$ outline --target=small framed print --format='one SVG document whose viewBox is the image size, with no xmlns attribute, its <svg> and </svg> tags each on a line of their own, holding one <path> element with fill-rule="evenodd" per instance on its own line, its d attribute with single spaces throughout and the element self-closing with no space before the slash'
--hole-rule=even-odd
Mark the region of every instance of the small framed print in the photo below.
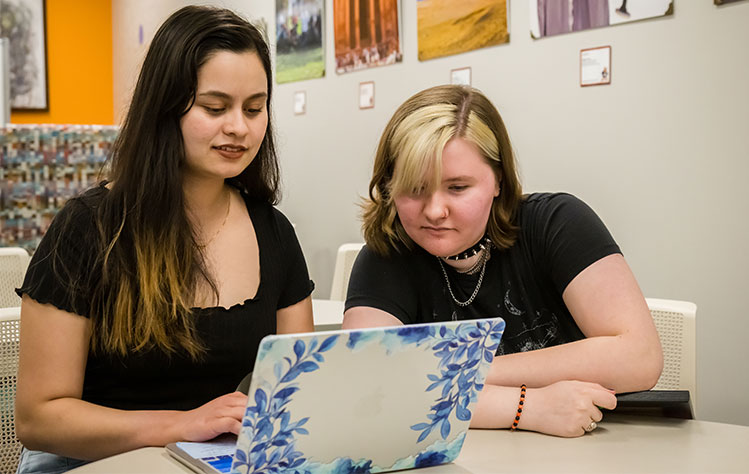
<svg viewBox="0 0 749 474">
<path fill-rule="evenodd" d="M 293 109 L 295 115 L 302 115 L 306 113 L 306 91 L 298 91 L 294 93 L 293 100 Z"/>
<path fill-rule="evenodd" d="M 375 86 L 373 81 L 369 81 L 360 83 L 359 88 L 359 109 L 369 109 L 374 107 Z"/>
<path fill-rule="evenodd" d="M 580 51 L 580 83 L 581 87 L 597 85 L 611 84 L 611 46 L 603 46 L 594 48 L 584 49 Z"/>
<path fill-rule="evenodd" d="M 450 83 L 454 85 L 464 85 L 471 86 L 471 67 L 464 67 L 464 68 L 451 69 Z"/>
</svg>

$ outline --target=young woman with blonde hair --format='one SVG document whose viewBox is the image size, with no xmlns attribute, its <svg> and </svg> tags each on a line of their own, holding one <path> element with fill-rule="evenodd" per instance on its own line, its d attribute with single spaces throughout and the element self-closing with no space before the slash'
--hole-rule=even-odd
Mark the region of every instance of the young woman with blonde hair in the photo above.
<svg viewBox="0 0 749 474">
<path fill-rule="evenodd" d="M 615 408 L 615 393 L 647 389 L 655 385 L 662 368 L 662 350 L 649 310 L 635 279 L 613 238 L 593 211 L 577 198 L 565 193 L 522 194 L 508 133 L 496 108 L 478 90 L 460 86 L 438 86 L 418 93 L 401 105 L 385 128 L 375 157 L 374 170 L 363 212 L 365 244 L 353 268 L 345 307 L 344 328 L 351 328 L 501 316 L 506 322 L 505 332 L 471 422 L 473 427 L 525 429 L 561 436 L 579 436 L 594 429 L 603 417 L 600 408 Z"/>
<path fill-rule="evenodd" d="M 260 339 L 270 333 L 313 331 L 310 293 L 313 286 L 291 223 L 273 206 L 278 200 L 278 167 L 271 124 L 271 65 L 268 47 L 258 29 L 228 10 L 191 6 L 173 13 L 158 30 L 145 58 L 128 113 L 112 152 L 110 179 L 70 201 L 55 218 L 31 262 L 22 288 L 20 360 L 16 406 L 16 431 L 25 447 L 18 472 L 62 472 L 84 462 L 145 446 L 162 446 L 175 441 L 204 441 L 226 432 L 238 433 L 248 398 L 234 389 L 253 366 Z"/>
</svg>

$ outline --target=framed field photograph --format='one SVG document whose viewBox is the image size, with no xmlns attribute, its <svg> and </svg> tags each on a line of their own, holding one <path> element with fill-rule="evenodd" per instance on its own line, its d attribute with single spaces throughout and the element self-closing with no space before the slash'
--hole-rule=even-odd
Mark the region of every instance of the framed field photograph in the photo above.
<svg viewBox="0 0 749 474">
<path fill-rule="evenodd" d="M 0 37 L 5 37 L 9 39 L 10 46 L 9 51 L 11 109 L 16 110 L 48 110 L 48 86 L 47 77 L 45 0 L 0 0 Z"/>
<path fill-rule="evenodd" d="M 323 77 L 325 73 L 325 67 L 323 34 L 324 4 L 323 0 L 276 0 L 276 80 L 279 84 Z"/>
<path fill-rule="evenodd" d="M 400 0 L 333 0 L 334 16 L 334 33 L 336 70 L 339 74 L 361 69 L 398 63 L 402 61 L 402 48 L 400 18 Z"/>
<path fill-rule="evenodd" d="M 528 0 L 530 15 L 530 25 L 531 35 L 534 39 L 561 34 L 580 31 L 664 16 L 673 15 L 673 0 Z"/>
<path fill-rule="evenodd" d="M 456 54 L 509 42 L 507 15 L 507 0 L 417 0 L 418 56 L 420 61 Z"/>
</svg>

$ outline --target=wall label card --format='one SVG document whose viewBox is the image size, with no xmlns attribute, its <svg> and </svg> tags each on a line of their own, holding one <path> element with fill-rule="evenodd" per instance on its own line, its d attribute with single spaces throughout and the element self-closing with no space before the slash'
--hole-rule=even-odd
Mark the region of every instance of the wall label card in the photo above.
<svg viewBox="0 0 749 474">
<path fill-rule="evenodd" d="M 580 53 L 580 86 L 602 85 L 611 83 L 611 46 L 604 46 L 602 47 L 583 49 Z"/>
</svg>

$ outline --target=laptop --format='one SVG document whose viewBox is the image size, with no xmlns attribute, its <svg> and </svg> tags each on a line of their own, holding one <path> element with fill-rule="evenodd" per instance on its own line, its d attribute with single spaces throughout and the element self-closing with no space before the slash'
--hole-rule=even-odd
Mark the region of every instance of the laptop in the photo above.
<svg viewBox="0 0 749 474">
<path fill-rule="evenodd" d="M 500 318 L 389 327 L 268 336 L 261 341 L 250 384 L 247 407 L 239 436 L 226 435 L 205 443 L 177 442 L 166 447 L 168 453 L 198 473 L 308 472 L 313 473 L 358 472 L 383 472 L 450 463 L 458 456 L 466 435 L 474 406 L 506 325 Z"/>
</svg>

